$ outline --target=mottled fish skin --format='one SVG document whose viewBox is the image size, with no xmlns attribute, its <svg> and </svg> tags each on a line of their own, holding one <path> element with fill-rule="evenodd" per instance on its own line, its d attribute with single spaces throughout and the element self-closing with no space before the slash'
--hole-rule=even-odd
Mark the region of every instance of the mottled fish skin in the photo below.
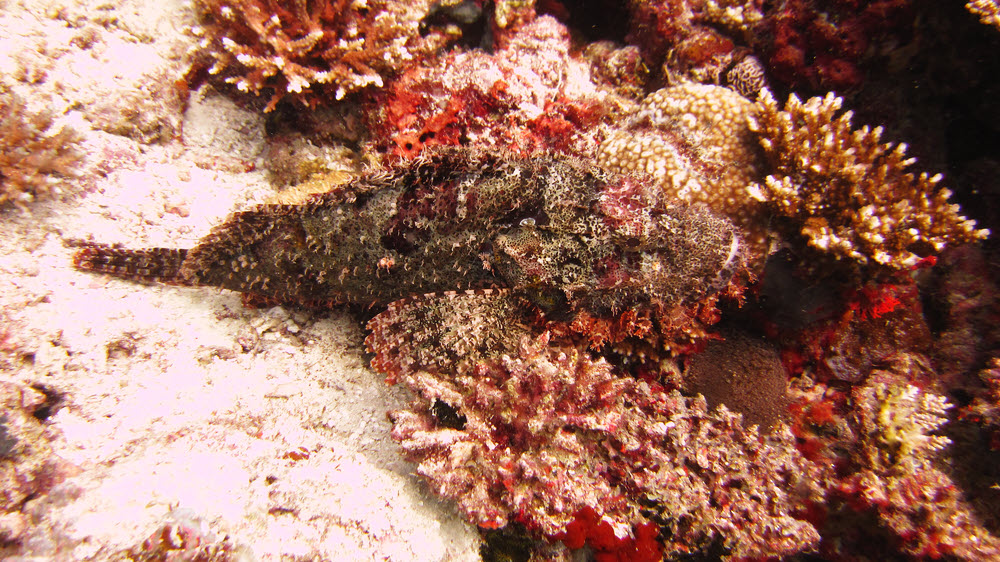
<svg viewBox="0 0 1000 562">
<path fill-rule="evenodd" d="M 544 309 L 568 306 L 600 313 L 651 303 L 659 310 L 692 301 L 723 288 L 745 263 L 744 245 L 734 225 L 702 208 L 662 201 L 656 188 L 637 178 L 611 175 L 577 159 L 550 156 L 522 158 L 454 150 L 417 159 L 394 170 L 370 174 L 299 205 L 264 205 L 234 214 L 191 249 L 150 248 L 135 251 L 85 242 L 74 258 L 75 267 L 128 279 L 183 285 L 220 287 L 277 302 L 317 307 L 344 302 L 380 306 L 414 294 L 504 287 L 518 290 Z"/>
</svg>

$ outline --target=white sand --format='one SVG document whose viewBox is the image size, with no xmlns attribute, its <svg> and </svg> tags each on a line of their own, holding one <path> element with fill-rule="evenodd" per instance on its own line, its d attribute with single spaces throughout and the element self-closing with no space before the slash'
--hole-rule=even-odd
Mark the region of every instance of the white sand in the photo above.
<svg viewBox="0 0 1000 562">
<path fill-rule="evenodd" d="M 5 82 L 34 109 L 50 108 L 85 136 L 86 161 L 79 179 L 66 182 L 64 200 L 32 203 L 26 213 L 11 208 L 0 214 L 0 318 L 10 335 L 2 350 L 0 381 L 42 385 L 64 395 L 63 407 L 45 422 L 56 454 L 79 472 L 24 506 L 19 548 L 22 559 L 99 560 L 137 544 L 167 522 L 195 527 L 209 542 L 227 537 L 250 559 L 421 560 L 478 560 L 478 535 L 452 509 L 433 498 L 391 441 L 385 411 L 402 406 L 407 399 L 368 368 L 363 352 L 363 330 L 354 317 L 336 309 L 325 317 L 281 310 L 244 309 L 236 295 L 215 290 L 140 285 L 75 271 L 65 240 L 76 238 L 131 246 L 189 246 L 228 214 L 274 195 L 261 172 L 252 170 L 264 144 L 261 116 L 238 108 L 224 97 L 193 95 L 186 112 L 170 88 L 185 69 L 183 55 L 194 41 L 182 32 L 191 22 L 189 8 L 177 0 L 0 2 L 0 68 Z"/>
</svg>

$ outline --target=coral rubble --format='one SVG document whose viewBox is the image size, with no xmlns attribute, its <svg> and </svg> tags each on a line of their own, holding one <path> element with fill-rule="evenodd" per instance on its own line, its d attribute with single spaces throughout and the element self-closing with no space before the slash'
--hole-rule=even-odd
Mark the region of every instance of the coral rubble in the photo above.
<svg viewBox="0 0 1000 562">
<path fill-rule="evenodd" d="M 948 245 L 984 239 L 990 231 L 975 228 L 976 223 L 959 214 L 958 206 L 948 201 L 951 191 L 937 187 L 943 176 L 908 171 L 916 160 L 906 157 L 906 144 L 883 143 L 881 127 L 853 129 L 851 111 L 838 115 L 843 100 L 831 94 L 821 98 L 811 98 L 804 103 L 792 94 L 782 111 L 768 92 L 758 102 L 759 112 L 750 119 L 750 127 L 757 133 L 774 173 L 768 175 L 763 184 L 752 184 L 749 191 L 777 214 L 791 219 L 788 228 L 804 238 L 810 246 L 839 257 L 901 269 L 912 268 L 924 258 L 939 253 Z"/>
<path fill-rule="evenodd" d="M 27 500 L 45 495 L 54 486 L 75 472 L 76 468 L 53 453 L 51 438 L 41 420 L 54 409 L 50 397 L 36 388 L 12 382 L 0 381 L 0 556 L 6 557 L 5 546 L 16 543 L 32 524 L 31 516 L 25 510 Z"/>
<path fill-rule="evenodd" d="M 10 203 L 22 205 L 38 198 L 50 197 L 60 193 L 61 177 L 71 176 L 82 157 L 76 146 L 79 139 L 78 134 L 66 125 L 55 130 L 53 116 L 47 112 L 34 113 L 27 110 L 22 100 L 12 93 L 0 90 L 0 206 Z"/>
</svg>

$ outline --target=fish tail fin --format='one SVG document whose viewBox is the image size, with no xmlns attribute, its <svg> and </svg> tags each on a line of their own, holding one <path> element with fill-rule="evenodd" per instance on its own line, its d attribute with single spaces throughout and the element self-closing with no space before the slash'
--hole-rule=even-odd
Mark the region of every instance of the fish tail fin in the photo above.
<svg viewBox="0 0 1000 562">
<path fill-rule="evenodd" d="M 132 250 L 103 244 L 81 243 L 73 258 L 73 266 L 80 270 L 102 273 L 123 279 L 179 285 L 189 285 L 193 284 L 181 273 L 188 249 L 152 248 Z"/>
</svg>

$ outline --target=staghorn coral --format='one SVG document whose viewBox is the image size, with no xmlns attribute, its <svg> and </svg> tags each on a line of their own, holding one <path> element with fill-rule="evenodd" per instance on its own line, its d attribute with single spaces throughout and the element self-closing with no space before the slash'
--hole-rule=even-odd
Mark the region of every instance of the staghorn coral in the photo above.
<svg viewBox="0 0 1000 562">
<path fill-rule="evenodd" d="M 971 0 L 966 4 L 966 8 L 972 13 L 980 17 L 980 22 L 1000 29 L 1000 4 L 995 0 Z"/>
<path fill-rule="evenodd" d="M 394 305 L 371 321 L 367 345 L 377 354 L 373 365 L 414 391 L 415 398 L 409 409 L 391 412 L 393 435 L 439 495 L 454 499 L 464 514 L 477 525 L 490 528 L 518 521 L 531 530 L 582 546 L 581 524 L 591 518 L 605 523 L 631 548 L 651 522 L 661 528 L 664 556 L 699 551 L 718 539 L 733 558 L 779 556 L 810 549 L 819 540 L 815 528 L 791 515 L 803 502 L 818 497 L 808 478 L 815 470 L 800 456 L 786 428 L 765 436 L 743 427 L 739 415 L 722 408 L 710 413 L 703 398 L 688 398 L 616 372 L 607 361 L 555 341 L 548 330 L 535 337 L 525 326 L 531 316 L 510 315 L 509 301 L 475 293 L 425 297 Z M 502 341 L 482 337 L 496 334 L 496 324 L 509 327 Z M 587 540 L 598 541 L 599 532 L 592 528 Z"/>
<path fill-rule="evenodd" d="M 63 178 L 72 176 L 75 167 L 82 158 L 75 145 L 80 139 L 78 134 L 67 126 L 53 131 L 53 116 L 48 112 L 36 113 L 29 112 L 22 101 L 15 94 L 0 90 L 0 206 L 10 203 L 22 205 L 36 199 L 50 197 L 61 193 L 59 186 Z"/>
<path fill-rule="evenodd" d="M 271 97 L 264 111 L 271 111 L 284 96 L 292 96 L 311 108 L 324 101 L 340 100 L 348 94 L 370 86 L 382 87 L 387 79 L 415 61 L 432 54 L 449 42 L 447 34 L 432 28 L 424 37 L 420 33 L 420 22 L 429 9 L 430 2 L 391 2 L 384 0 L 357 1 L 349 0 L 297 0 L 288 4 L 271 0 L 196 0 L 195 5 L 200 24 L 193 32 L 201 38 L 199 48 L 211 61 L 208 74 L 221 76 L 240 91 L 256 94 L 271 92 Z"/>
<path fill-rule="evenodd" d="M 839 258 L 849 258 L 864 264 L 872 263 L 896 269 L 912 268 L 927 256 L 938 253 L 947 245 L 984 239 L 989 231 L 975 229 L 975 222 L 959 215 L 958 206 L 947 202 L 952 192 L 938 187 L 942 175 L 916 174 L 907 170 L 915 161 L 905 155 L 906 145 L 881 142 L 882 128 L 853 129 L 850 111 L 837 116 L 843 101 L 831 93 L 822 98 L 814 97 L 803 103 L 792 94 L 782 111 L 769 92 L 762 95 L 757 104 L 759 111 L 749 119 L 750 128 L 757 133 L 773 171 L 762 184 L 752 184 L 748 190 L 754 197 L 764 201 L 773 212 L 790 219 L 785 225 L 792 236 L 800 235 L 813 247 Z"/>
<path fill-rule="evenodd" d="M 704 204 L 713 210 L 729 217 L 744 230 L 752 249 L 759 254 L 765 253 L 768 237 L 763 207 L 746 194 L 746 185 L 760 178 L 762 164 L 753 134 L 746 122 L 755 111 L 754 104 L 725 87 L 707 85 L 684 84 L 657 91 L 647 96 L 635 117 L 622 129 L 609 135 L 598 150 L 597 161 L 602 167 L 616 172 L 648 175 L 661 187 L 666 197 L 687 202 Z"/>
</svg>

